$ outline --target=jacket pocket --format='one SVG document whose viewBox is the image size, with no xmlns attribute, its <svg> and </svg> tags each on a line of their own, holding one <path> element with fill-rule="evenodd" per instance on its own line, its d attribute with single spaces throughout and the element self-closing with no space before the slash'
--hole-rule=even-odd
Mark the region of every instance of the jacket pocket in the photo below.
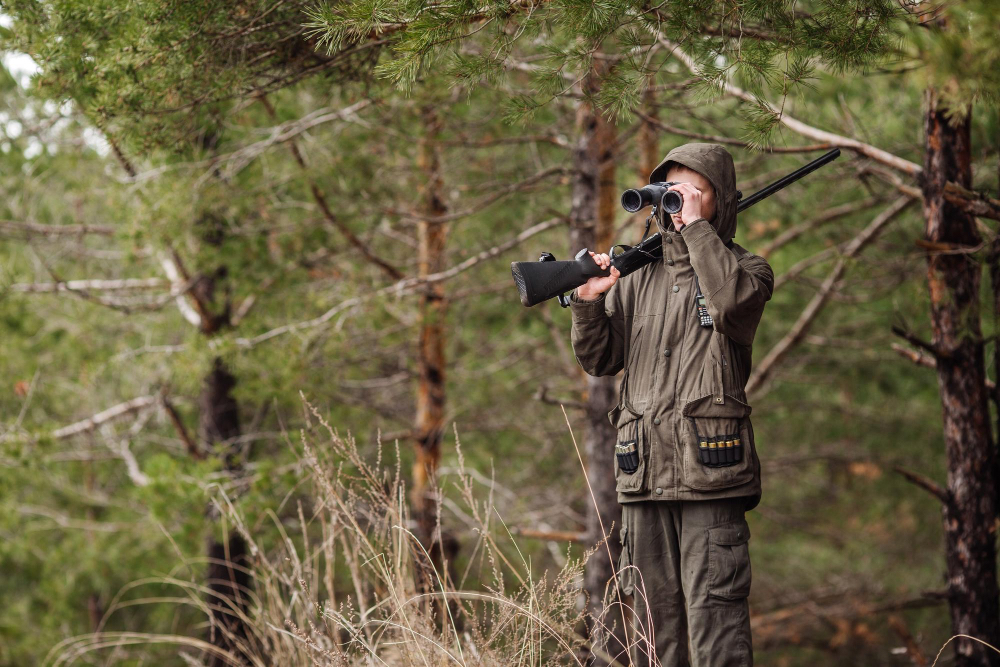
<svg viewBox="0 0 1000 667">
<path fill-rule="evenodd" d="M 633 596 L 635 579 L 635 568 L 633 564 L 631 543 L 629 541 L 629 531 L 627 525 L 623 524 L 620 532 L 621 550 L 617 565 L 617 571 L 616 575 L 618 583 L 619 591 L 622 596 Z"/>
<path fill-rule="evenodd" d="M 708 529 L 709 552 L 708 556 L 709 570 L 709 582 L 708 595 L 727 600 L 738 600 L 749 596 L 752 576 L 748 546 L 750 535 L 748 523 L 744 520 L 723 524 Z"/>
<path fill-rule="evenodd" d="M 692 490 L 709 491 L 736 486 L 752 481 L 755 472 L 751 449 L 752 445 L 748 424 L 751 408 L 747 403 L 733 396 L 724 395 L 724 403 L 718 403 L 714 393 L 686 402 L 683 406 L 679 429 L 683 479 L 681 483 Z"/>
<path fill-rule="evenodd" d="M 608 413 L 611 423 L 615 426 L 617 434 L 614 456 L 616 490 L 625 493 L 638 493 L 644 490 L 647 449 L 645 431 L 642 418 L 643 413 L 635 410 L 623 400 Z"/>
</svg>

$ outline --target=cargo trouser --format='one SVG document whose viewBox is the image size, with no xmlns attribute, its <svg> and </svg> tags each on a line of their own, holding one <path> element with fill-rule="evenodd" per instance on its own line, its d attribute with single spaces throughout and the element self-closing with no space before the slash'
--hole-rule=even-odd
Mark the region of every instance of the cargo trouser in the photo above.
<svg viewBox="0 0 1000 667">
<path fill-rule="evenodd" d="M 622 554 L 619 563 L 618 581 L 623 595 L 632 595 L 632 665 L 660 665 L 667 667 L 753 667 L 748 598 L 752 581 L 748 545 L 749 528 L 745 518 L 745 498 L 735 497 L 700 501 L 641 501 L 623 504 L 621 532 Z M 625 655 L 618 655 L 616 660 L 624 665 L 630 662 Z M 611 611 L 612 616 L 621 619 L 618 611 Z"/>
</svg>

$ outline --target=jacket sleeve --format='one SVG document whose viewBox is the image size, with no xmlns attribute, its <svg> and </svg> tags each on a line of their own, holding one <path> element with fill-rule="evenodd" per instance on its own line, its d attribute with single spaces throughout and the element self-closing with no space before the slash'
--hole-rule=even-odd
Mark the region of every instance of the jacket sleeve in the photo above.
<svg viewBox="0 0 1000 667">
<path fill-rule="evenodd" d="M 723 242 L 707 220 L 701 218 L 682 227 L 681 233 L 689 250 L 691 264 L 698 278 L 701 289 L 706 298 L 708 310 L 714 321 L 714 328 L 739 344 L 748 346 L 752 344 L 765 304 L 772 296 L 774 281 L 773 270 L 764 258 L 750 253 L 738 258 Z"/>
<path fill-rule="evenodd" d="M 590 301 L 579 300 L 576 288 L 570 294 L 572 317 L 571 337 L 574 354 L 584 370 L 590 375 L 597 376 L 614 375 L 624 368 L 624 322 L 619 291 L 622 281 L 618 280 L 606 293 L 602 293 L 596 300 Z"/>
</svg>

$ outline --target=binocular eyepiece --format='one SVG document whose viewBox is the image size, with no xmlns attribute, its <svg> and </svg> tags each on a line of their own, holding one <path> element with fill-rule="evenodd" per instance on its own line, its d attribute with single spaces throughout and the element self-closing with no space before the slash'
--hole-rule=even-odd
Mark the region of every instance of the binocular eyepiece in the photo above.
<svg viewBox="0 0 1000 667">
<path fill-rule="evenodd" d="M 620 200 L 625 211 L 636 212 L 649 205 L 659 206 L 661 210 L 668 214 L 672 214 L 680 212 L 682 208 L 683 199 L 681 194 L 674 190 L 667 190 L 671 186 L 679 182 L 655 182 L 638 189 L 630 189 L 625 191 Z"/>
</svg>

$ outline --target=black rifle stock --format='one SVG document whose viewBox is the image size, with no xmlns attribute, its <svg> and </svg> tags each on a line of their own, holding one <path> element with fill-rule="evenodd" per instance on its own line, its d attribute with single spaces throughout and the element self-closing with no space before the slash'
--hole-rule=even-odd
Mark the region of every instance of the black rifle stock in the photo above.
<svg viewBox="0 0 1000 667">
<path fill-rule="evenodd" d="M 537 262 L 511 262 L 511 270 L 523 306 L 530 307 L 554 297 L 559 297 L 560 304 L 566 307 L 570 304 L 564 293 L 586 283 L 590 278 L 610 275 L 610 269 L 601 269 L 590 254 L 588 248 L 583 248 L 571 261 L 557 261 L 551 253 L 543 253 Z M 661 233 L 657 232 L 633 246 L 618 245 L 629 249 L 616 255 L 612 252 L 611 265 L 617 269 L 623 277 L 655 261 L 662 259 Z M 737 214 L 838 157 L 840 153 L 840 148 L 834 149 L 746 198 L 740 198 L 737 204 Z"/>
</svg>

